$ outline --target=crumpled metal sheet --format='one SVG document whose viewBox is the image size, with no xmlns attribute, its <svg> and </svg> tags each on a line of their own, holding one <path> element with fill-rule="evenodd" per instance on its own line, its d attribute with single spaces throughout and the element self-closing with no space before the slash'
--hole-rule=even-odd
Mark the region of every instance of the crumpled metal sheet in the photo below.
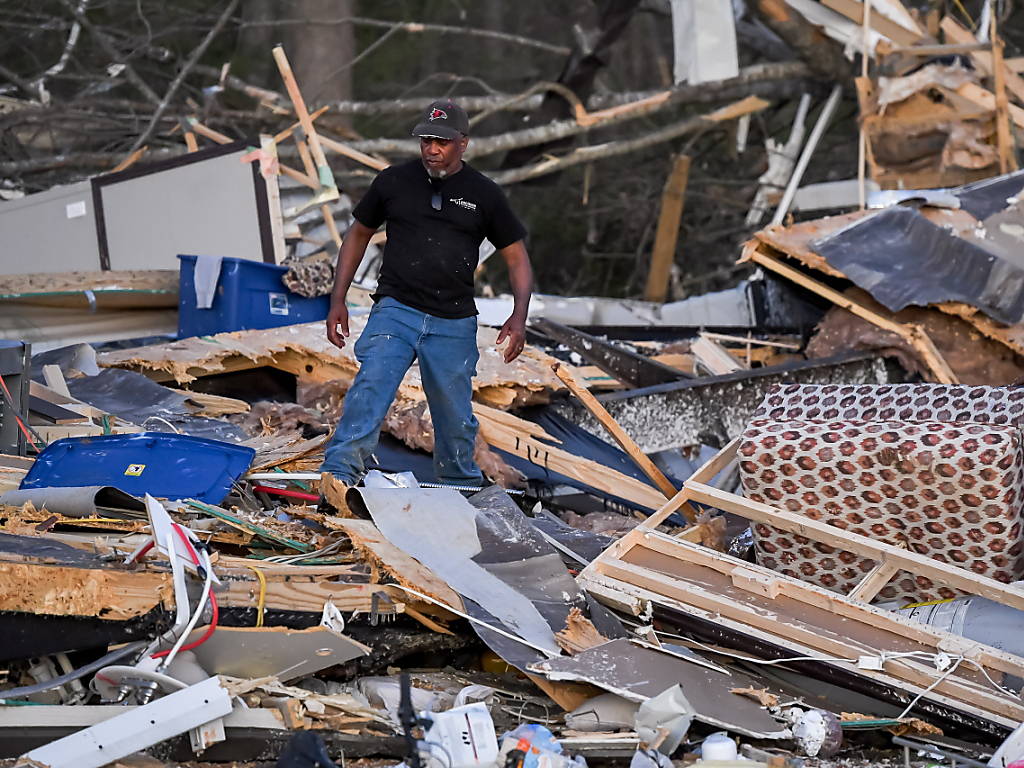
<svg viewBox="0 0 1024 768">
<path fill-rule="evenodd" d="M 96 517 L 102 511 L 105 516 L 145 518 L 145 504 L 139 499 L 116 488 L 109 486 L 89 486 L 85 487 L 50 487 L 21 490 L 12 490 L 0 495 L 0 505 L 21 506 L 30 501 L 36 509 L 75 518 Z"/>
<path fill-rule="evenodd" d="M 1016 198 L 1024 187 L 1024 170 L 987 179 L 960 187 L 952 191 L 960 201 L 962 207 L 979 220 L 983 220 L 1006 208 L 1011 204 L 1010 200 Z"/>
<path fill-rule="evenodd" d="M 890 310 L 897 311 L 911 305 L 925 305 L 950 301 L 962 302 L 978 308 L 996 320 L 1011 325 L 1024 320 L 1024 271 L 967 240 L 933 224 L 915 210 L 903 207 L 892 207 L 860 220 L 812 244 L 816 252 Z"/>
</svg>

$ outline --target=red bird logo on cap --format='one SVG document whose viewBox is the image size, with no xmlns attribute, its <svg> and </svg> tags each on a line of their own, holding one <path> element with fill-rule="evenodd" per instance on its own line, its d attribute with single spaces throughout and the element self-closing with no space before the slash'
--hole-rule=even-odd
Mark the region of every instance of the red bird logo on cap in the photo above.
<svg viewBox="0 0 1024 768">
<path fill-rule="evenodd" d="M 428 117 L 429 120 L 432 121 L 439 119 L 447 119 L 448 117 L 446 112 L 438 108 L 434 108 Z"/>
</svg>

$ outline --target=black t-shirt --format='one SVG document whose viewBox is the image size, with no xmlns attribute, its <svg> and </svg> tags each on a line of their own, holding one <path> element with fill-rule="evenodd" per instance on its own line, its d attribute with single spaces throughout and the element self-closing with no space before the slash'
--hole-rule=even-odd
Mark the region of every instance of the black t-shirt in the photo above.
<svg viewBox="0 0 1024 768">
<path fill-rule="evenodd" d="M 432 180 L 419 158 L 381 171 L 353 212 L 354 218 L 372 230 L 387 222 L 387 236 L 375 299 L 388 296 L 423 312 L 445 318 L 465 318 L 477 314 L 474 299 L 474 273 L 478 263 L 479 245 L 485 237 L 499 250 L 525 237 L 526 232 L 499 186 L 465 162 L 458 172 L 443 180 Z M 441 210 L 434 210 L 431 203 L 436 189 L 441 198 Z"/>
</svg>

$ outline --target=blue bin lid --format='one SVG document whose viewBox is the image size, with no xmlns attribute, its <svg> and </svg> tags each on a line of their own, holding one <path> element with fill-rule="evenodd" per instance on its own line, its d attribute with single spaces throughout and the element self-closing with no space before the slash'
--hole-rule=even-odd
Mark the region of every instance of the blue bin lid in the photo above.
<svg viewBox="0 0 1024 768">
<path fill-rule="evenodd" d="M 59 439 L 48 445 L 39 455 L 20 485 L 21 489 L 109 485 L 136 496 L 151 495 L 172 500 L 191 498 L 213 504 L 219 504 L 229 492 L 233 483 L 249 468 L 255 455 L 252 448 L 200 437 L 158 432 Z"/>
</svg>

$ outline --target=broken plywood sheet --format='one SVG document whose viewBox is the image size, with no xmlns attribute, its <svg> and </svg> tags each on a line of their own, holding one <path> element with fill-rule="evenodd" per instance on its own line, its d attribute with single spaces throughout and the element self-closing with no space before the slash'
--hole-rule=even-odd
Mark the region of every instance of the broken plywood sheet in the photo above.
<svg viewBox="0 0 1024 768">
<path fill-rule="evenodd" d="M 344 348 L 339 350 L 327 340 L 323 323 L 319 322 L 260 330 L 239 331 L 207 337 L 192 337 L 168 343 L 104 353 L 97 358 L 100 366 L 125 368 L 141 371 L 159 380 L 172 379 L 183 384 L 205 375 L 269 366 L 280 368 L 312 381 L 352 380 L 359 367 L 353 348 L 367 321 L 367 315 L 352 315 L 350 319 L 351 334 Z M 527 345 L 522 355 L 510 364 L 504 363 L 501 350 L 496 347 L 497 330 L 481 325 L 477 337 L 480 356 L 473 388 L 478 398 L 502 408 L 545 399 L 549 392 L 563 388 L 550 369 L 550 357 Z M 403 381 L 399 394 L 409 399 L 422 399 L 422 388 L 418 365 L 414 364 Z"/>
<path fill-rule="evenodd" d="M 0 534 L 0 611 L 30 613 L 39 615 L 93 617 L 116 621 L 123 621 L 139 617 L 158 607 L 173 606 L 171 577 L 169 573 L 127 568 L 109 563 L 92 553 L 43 537 L 4 534 Z"/>
<path fill-rule="evenodd" d="M 111 309 L 169 307 L 177 306 L 178 299 L 179 277 L 177 270 L 122 270 L 85 272 L 43 273 L 4 276 L 0 299 L 49 306 Z"/>
<path fill-rule="evenodd" d="M 642 702 L 656 696 L 675 683 L 680 685 L 686 698 L 696 711 L 695 719 L 713 726 L 723 728 L 754 738 L 786 739 L 790 733 L 754 701 L 730 691 L 736 687 L 758 687 L 758 681 L 739 672 L 723 673 L 675 655 L 636 645 L 625 639 L 617 639 L 599 646 L 585 650 L 573 657 L 552 659 L 533 664 L 529 670 L 550 680 L 589 683 L 635 702 Z"/>
<path fill-rule="evenodd" d="M 430 569 L 390 542 L 371 521 L 332 517 L 326 517 L 323 522 L 330 527 L 344 532 L 349 538 L 354 549 L 362 553 L 373 565 L 382 569 L 392 576 L 397 583 L 410 587 L 439 601 L 443 604 L 461 611 L 463 607 L 461 598 Z"/>
<path fill-rule="evenodd" d="M 323 626 L 299 630 L 282 627 L 221 627 L 204 642 L 192 649 L 197 661 L 207 673 L 243 678 L 275 677 L 285 682 L 312 674 L 327 667 L 343 663 L 369 654 L 371 648 Z M 200 626 L 189 637 L 190 642 L 199 640 L 209 628 Z"/>
</svg>

